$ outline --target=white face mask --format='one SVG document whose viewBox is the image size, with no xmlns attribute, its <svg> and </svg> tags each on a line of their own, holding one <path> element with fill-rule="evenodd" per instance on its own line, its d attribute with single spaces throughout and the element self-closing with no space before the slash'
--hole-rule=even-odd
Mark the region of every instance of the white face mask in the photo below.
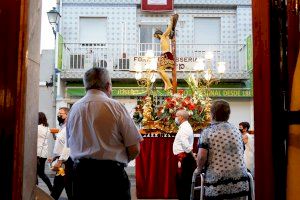
<svg viewBox="0 0 300 200">
<path fill-rule="evenodd" d="M 177 124 L 179 127 L 180 124 L 180 122 L 177 116 L 175 119 L 176 126 Z"/>
</svg>

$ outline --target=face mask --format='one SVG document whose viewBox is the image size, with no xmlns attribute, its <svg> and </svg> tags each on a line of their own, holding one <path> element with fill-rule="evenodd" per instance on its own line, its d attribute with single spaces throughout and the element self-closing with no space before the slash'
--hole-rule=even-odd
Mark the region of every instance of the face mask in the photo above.
<svg viewBox="0 0 300 200">
<path fill-rule="evenodd" d="M 176 125 L 179 126 L 180 124 L 178 117 L 176 117 L 175 120 Z"/>
<path fill-rule="evenodd" d="M 59 125 L 64 124 L 65 118 L 64 120 L 61 116 L 57 116 L 57 119 L 59 123 Z"/>
<path fill-rule="evenodd" d="M 243 129 L 239 129 L 241 133 L 243 133 Z"/>
</svg>

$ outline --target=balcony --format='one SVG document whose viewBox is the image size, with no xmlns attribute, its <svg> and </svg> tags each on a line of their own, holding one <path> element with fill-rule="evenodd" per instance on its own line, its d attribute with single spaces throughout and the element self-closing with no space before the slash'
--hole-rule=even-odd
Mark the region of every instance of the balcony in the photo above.
<svg viewBox="0 0 300 200">
<path fill-rule="evenodd" d="M 155 56 L 161 55 L 160 46 L 158 43 L 151 44 L 143 43 L 132 44 L 102 43 L 82 44 L 84 43 L 64 43 L 63 48 L 62 65 L 61 79 L 82 79 L 84 72 L 92 67 L 103 67 L 109 69 L 112 79 L 134 79 L 134 74 L 130 72 L 133 57 L 144 56 L 147 50 L 152 50 Z M 249 79 L 249 74 L 247 68 L 247 47 L 243 44 L 217 44 L 213 45 L 199 44 L 176 44 L 176 55 L 178 60 L 177 64 L 180 69 L 186 64 L 187 65 L 197 58 L 204 57 L 205 51 L 212 51 L 214 55 L 214 59 L 212 61 L 212 69 L 216 71 L 216 63 L 222 61 L 226 63 L 226 71 L 222 78 L 228 80 L 245 80 Z M 185 70 L 177 70 L 177 79 L 183 79 L 186 75 L 187 71 Z"/>
</svg>

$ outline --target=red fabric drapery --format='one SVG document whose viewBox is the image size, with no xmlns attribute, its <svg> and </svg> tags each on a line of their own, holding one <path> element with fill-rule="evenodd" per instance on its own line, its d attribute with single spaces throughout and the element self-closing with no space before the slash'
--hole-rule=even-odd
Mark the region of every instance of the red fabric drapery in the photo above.
<svg viewBox="0 0 300 200">
<path fill-rule="evenodd" d="M 166 137 L 168 138 L 160 137 L 152 137 L 148 138 L 144 138 L 144 140 L 141 144 L 141 150 L 139 155 L 136 160 L 136 188 L 137 198 L 146 199 L 148 198 L 171 199 L 177 198 L 176 185 L 177 158 L 173 155 L 172 148 L 174 140 L 174 137 Z M 194 152 L 196 149 L 197 139 L 195 137 L 194 148 Z"/>
<path fill-rule="evenodd" d="M 174 138 L 158 138 L 144 138 L 144 140 L 141 144 L 141 150 L 139 155 L 136 160 L 136 188 L 137 198 L 162 198 L 166 199 L 171 198 L 176 198 L 176 178 L 177 160 L 172 151 L 172 147 Z"/>
</svg>

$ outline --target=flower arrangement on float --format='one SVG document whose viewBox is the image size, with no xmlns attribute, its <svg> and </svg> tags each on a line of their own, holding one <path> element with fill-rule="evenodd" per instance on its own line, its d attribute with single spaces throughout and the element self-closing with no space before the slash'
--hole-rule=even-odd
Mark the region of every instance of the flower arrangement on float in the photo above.
<svg viewBox="0 0 300 200">
<path fill-rule="evenodd" d="M 187 82 L 192 92 L 192 95 L 185 95 L 184 90 L 180 90 L 175 94 L 166 98 L 161 105 L 156 106 L 152 103 L 154 99 L 150 97 L 152 96 L 147 96 L 141 99 L 137 104 L 133 118 L 136 123 L 140 123 L 142 126 L 142 130 L 146 132 L 152 132 L 155 130 L 162 132 L 169 133 L 177 133 L 178 127 L 175 122 L 175 115 L 178 110 L 186 110 L 190 116 L 188 120 L 192 127 L 195 133 L 197 132 L 205 127 L 209 124 L 210 120 L 210 103 L 211 99 L 203 94 L 197 88 L 193 88 L 193 82 L 188 82 L 188 79 Z"/>
</svg>

